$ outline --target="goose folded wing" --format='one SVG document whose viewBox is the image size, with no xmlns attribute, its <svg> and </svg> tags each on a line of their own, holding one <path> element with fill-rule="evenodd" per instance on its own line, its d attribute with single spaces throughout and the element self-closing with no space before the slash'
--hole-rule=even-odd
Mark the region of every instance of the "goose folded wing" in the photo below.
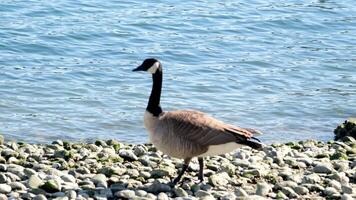
<svg viewBox="0 0 356 200">
<path fill-rule="evenodd" d="M 252 133 L 245 129 L 224 123 L 204 113 L 196 111 L 186 110 L 179 111 L 167 112 L 160 117 L 160 121 L 167 126 L 167 130 L 177 136 L 201 145 L 217 145 L 226 143 L 233 142 L 243 141 L 252 137 Z"/>
</svg>

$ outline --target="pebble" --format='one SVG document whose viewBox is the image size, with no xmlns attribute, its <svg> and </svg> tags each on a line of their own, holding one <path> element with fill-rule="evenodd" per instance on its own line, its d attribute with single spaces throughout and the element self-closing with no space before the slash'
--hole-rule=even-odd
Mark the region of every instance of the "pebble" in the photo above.
<svg viewBox="0 0 356 200">
<path fill-rule="evenodd" d="M 272 187 L 268 184 L 264 182 L 265 183 L 258 183 L 257 186 L 256 191 L 256 195 L 265 196 L 270 192 L 272 191 Z"/>
<path fill-rule="evenodd" d="M 136 195 L 134 191 L 130 190 L 121 190 L 123 191 L 119 191 L 116 193 L 115 194 L 116 197 L 120 197 L 130 199 L 134 198 Z"/>
<path fill-rule="evenodd" d="M 37 175 L 31 175 L 28 180 L 27 185 L 28 183 L 29 188 L 35 189 L 39 187 L 39 186 L 43 184 L 42 178 L 41 180 Z"/>
<path fill-rule="evenodd" d="M 161 192 L 169 192 L 171 191 L 171 187 L 169 185 L 157 182 L 152 183 L 147 189 L 147 193 L 148 192 L 152 193 L 157 194 Z"/>
<path fill-rule="evenodd" d="M 169 200 L 169 198 L 167 194 L 162 192 L 157 195 L 157 200 Z"/>
<path fill-rule="evenodd" d="M 138 160 L 138 157 L 134 154 L 132 150 L 120 149 L 119 154 L 119 156 L 125 159 L 126 160 L 130 161 L 134 161 Z"/>
<path fill-rule="evenodd" d="M 10 186 L 6 184 L 0 184 L 0 193 L 6 194 L 11 192 L 12 189 L 11 186 Z"/>
<path fill-rule="evenodd" d="M 313 169 L 314 172 L 317 173 L 324 173 L 329 174 L 333 172 L 334 170 L 330 164 L 320 163 L 316 165 Z"/>
<path fill-rule="evenodd" d="M 341 200 L 354 200 L 354 198 L 349 194 L 344 194 L 341 196 Z"/>
<path fill-rule="evenodd" d="M 243 189 L 241 188 L 237 188 L 235 192 L 235 195 L 239 197 L 245 197 L 249 196 L 247 192 Z"/>
<path fill-rule="evenodd" d="M 328 196 L 332 196 L 336 194 L 338 194 L 338 192 L 335 188 L 331 187 L 327 187 L 323 192 L 324 194 Z"/>
<path fill-rule="evenodd" d="M 229 177 L 228 173 L 224 172 L 220 172 L 220 173 L 215 174 L 209 177 L 209 183 L 213 185 L 214 186 L 223 186 L 227 184 L 228 184 L 228 183 L 230 179 L 230 175 Z"/>
<path fill-rule="evenodd" d="M 288 196 L 290 198 L 298 198 L 299 196 L 292 188 L 288 187 L 282 187 L 282 192 Z"/>
</svg>

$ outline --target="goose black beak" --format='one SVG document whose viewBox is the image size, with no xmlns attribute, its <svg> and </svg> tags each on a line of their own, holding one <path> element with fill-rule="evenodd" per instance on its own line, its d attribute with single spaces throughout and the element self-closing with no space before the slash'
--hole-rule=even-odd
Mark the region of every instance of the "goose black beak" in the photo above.
<svg viewBox="0 0 356 200">
<path fill-rule="evenodd" d="M 144 67 L 141 65 L 136 68 L 131 71 L 135 71 L 133 72 L 137 71 L 144 71 Z"/>
</svg>

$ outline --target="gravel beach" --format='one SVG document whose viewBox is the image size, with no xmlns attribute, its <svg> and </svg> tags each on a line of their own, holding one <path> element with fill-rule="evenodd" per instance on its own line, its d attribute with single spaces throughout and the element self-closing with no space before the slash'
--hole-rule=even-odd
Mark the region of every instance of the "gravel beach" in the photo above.
<svg viewBox="0 0 356 200">
<path fill-rule="evenodd" d="M 199 184 L 197 176 L 199 166 L 195 158 L 191 164 L 181 183 L 173 188 L 167 184 L 177 175 L 177 171 L 182 165 L 182 160 L 171 158 L 158 151 L 150 144 L 127 144 L 112 140 L 104 141 L 99 139 L 93 143 L 73 143 L 59 140 L 49 144 L 30 144 L 8 141 L 0 135 L 0 200 L 9 199 L 33 199 L 37 200 L 54 199 L 155 199 L 163 200 L 168 199 L 317 199 L 336 199 L 349 200 L 356 199 L 356 140 L 351 137 L 346 137 L 341 141 L 331 141 L 327 143 L 312 140 L 268 145 L 261 151 L 255 151 L 248 147 L 239 149 L 229 154 L 205 158 L 205 181 Z"/>
</svg>

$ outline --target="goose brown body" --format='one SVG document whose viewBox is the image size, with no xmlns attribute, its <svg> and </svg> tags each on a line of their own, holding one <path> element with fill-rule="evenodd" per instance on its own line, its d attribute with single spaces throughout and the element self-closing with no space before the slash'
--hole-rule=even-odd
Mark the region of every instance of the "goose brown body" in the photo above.
<svg viewBox="0 0 356 200">
<path fill-rule="evenodd" d="M 146 111 L 144 119 L 145 126 L 149 133 L 150 141 L 162 152 L 173 157 L 181 158 L 194 157 L 203 155 L 208 151 L 210 146 L 217 146 L 235 142 L 236 147 L 232 146 L 232 150 L 240 146 L 237 141 L 243 141 L 250 138 L 253 134 L 249 131 L 245 129 L 224 123 L 202 112 L 191 110 L 177 110 L 179 111 L 162 112 L 157 118 Z M 227 148 L 226 151 L 232 151 Z M 221 151 L 225 151 L 222 147 Z M 210 155 L 214 155 L 213 151 Z M 228 152 L 221 152 L 220 154 Z"/>
</svg>

